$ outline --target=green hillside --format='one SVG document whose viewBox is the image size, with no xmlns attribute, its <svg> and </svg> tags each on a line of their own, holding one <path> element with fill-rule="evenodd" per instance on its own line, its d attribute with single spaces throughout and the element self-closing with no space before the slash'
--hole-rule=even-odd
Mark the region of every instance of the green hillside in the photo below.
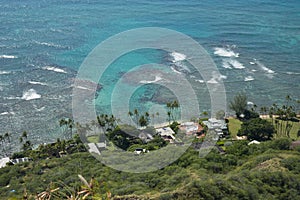
<svg viewBox="0 0 300 200">
<path fill-rule="evenodd" d="M 290 140 L 281 139 L 248 146 L 246 141 L 236 141 L 230 146 L 226 146 L 226 155 L 221 155 L 217 151 L 213 151 L 204 158 L 200 158 L 196 150 L 191 148 L 173 164 L 155 172 L 136 174 L 127 173 L 114 170 L 103 165 L 86 152 L 73 153 L 61 158 L 41 159 L 0 169 L 0 193 L 1 199 L 22 199 L 23 194 L 27 194 L 28 199 L 34 199 L 35 194 L 58 188 L 53 194 L 52 199 L 66 199 L 66 195 L 78 195 L 77 191 L 84 191 L 84 183 L 78 178 L 79 173 L 89 182 L 91 178 L 94 182 L 93 193 L 94 199 L 107 199 L 111 192 L 111 199 L 234 199 L 300 199 L 300 152 L 296 150 L 289 150 Z M 90 194 L 87 199 L 93 199 Z"/>
</svg>

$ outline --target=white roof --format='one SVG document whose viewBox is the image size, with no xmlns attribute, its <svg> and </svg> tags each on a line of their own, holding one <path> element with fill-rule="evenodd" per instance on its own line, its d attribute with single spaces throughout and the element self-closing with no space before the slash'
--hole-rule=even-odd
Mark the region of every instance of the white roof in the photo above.
<svg viewBox="0 0 300 200">
<path fill-rule="evenodd" d="M 255 140 L 254 140 L 250 142 L 249 141 L 248 145 L 255 144 L 260 144 L 260 142 Z"/>
<path fill-rule="evenodd" d="M 6 166 L 6 165 L 10 160 L 10 158 L 9 157 L 5 157 L 5 158 L 0 159 L 0 168 L 2 168 Z"/>
<path fill-rule="evenodd" d="M 106 148 L 106 143 L 104 142 L 99 143 L 95 144 L 100 148 Z"/>
<path fill-rule="evenodd" d="M 170 127 L 162 127 L 164 128 L 160 128 L 156 129 L 157 134 L 161 135 L 162 136 L 173 136 L 174 132 Z"/>
<path fill-rule="evenodd" d="M 95 143 L 88 143 L 89 148 L 89 152 L 92 153 L 101 154 L 97 147 Z"/>
</svg>

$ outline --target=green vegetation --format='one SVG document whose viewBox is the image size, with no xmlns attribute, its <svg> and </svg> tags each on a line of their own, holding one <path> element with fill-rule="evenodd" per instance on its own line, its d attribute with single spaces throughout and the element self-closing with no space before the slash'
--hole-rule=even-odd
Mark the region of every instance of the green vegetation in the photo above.
<svg viewBox="0 0 300 200">
<path fill-rule="evenodd" d="M 44 192 L 49 188 L 53 189 L 60 188 L 52 193 L 53 197 L 58 194 L 58 199 L 66 199 L 59 195 L 73 194 L 78 195 L 80 191 L 91 192 L 86 198 L 90 200 L 92 195 L 97 199 L 107 199 L 111 192 L 112 199 L 161 199 L 258 199 L 262 198 L 271 199 L 298 199 L 300 195 L 300 152 L 289 150 L 290 140 L 280 139 L 262 143 L 258 145 L 247 145 L 247 141 L 237 141 L 226 148 L 226 156 L 213 151 L 203 158 L 199 158 L 198 152 L 191 148 L 174 163 L 160 170 L 150 173 L 134 174 L 116 171 L 101 164 L 88 153 L 84 152 L 73 153 L 61 158 L 52 157 L 48 159 L 35 159 L 31 162 L 19 164 L 0 169 L 0 196 L 6 199 L 21 199 L 25 188 L 29 199 L 33 199 L 35 195 Z M 81 173 L 87 180 L 91 179 L 90 183 L 77 177 Z M 94 182 L 93 192 L 86 185 Z"/>
<path fill-rule="evenodd" d="M 233 138 L 234 138 L 238 135 L 237 134 L 241 127 L 242 122 L 239 120 L 234 118 L 230 118 L 229 120 L 228 127 L 230 133 Z"/>
<path fill-rule="evenodd" d="M 291 149 L 292 139 L 299 137 L 299 121 L 295 115 L 296 111 L 291 102 L 291 97 L 287 98 L 287 104 L 280 107 L 273 105 L 270 109 L 263 107 L 260 112 L 269 113 L 269 119 L 258 118 L 255 105 L 250 110 L 244 102 L 248 99 L 240 93 L 232 103 L 231 107 L 236 109 L 238 119 L 231 118 L 227 120 L 231 137 L 217 141 L 215 148 L 205 157 L 199 157 L 198 147 L 204 139 L 195 139 L 194 143 L 180 158 L 170 165 L 154 172 L 135 174 L 117 171 L 107 167 L 99 162 L 87 152 L 79 137 L 84 140 L 91 142 L 107 142 L 107 149 L 114 150 L 116 146 L 132 153 L 136 148 L 141 148 L 151 151 L 165 147 L 168 143 L 156 135 L 153 127 L 149 127 L 151 115 L 139 113 L 137 109 L 127 114 L 139 126 L 145 128 L 141 131 L 134 126 L 117 124 L 118 120 L 113 116 L 103 114 L 98 116 L 96 120 L 84 126 L 77 124 L 71 119 L 61 120 L 61 125 L 64 129 L 64 134 L 69 140 L 58 140 L 54 143 L 40 146 L 34 151 L 25 131 L 21 136 L 20 141 L 23 145 L 23 152 L 15 153 L 12 158 L 30 157 L 32 161 L 9 166 L 0 169 L 0 197 L 6 199 L 58 199 L 116 199 L 120 200 L 131 199 L 266 199 L 300 199 L 300 146 Z M 175 101 L 167 104 L 170 127 L 179 135 L 178 126 L 176 120 L 179 104 Z M 154 138 L 147 142 L 138 137 L 142 132 L 151 134 Z M 237 141 L 232 139 L 237 135 L 246 135 L 249 140 Z M 261 141 L 261 143 L 248 145 L 250 139 Z M 1 143 L 10 137 L 5 134 L 0 137 Z M 218 118 L 223 118 L 224 114 L 221 110 L 218 114 Z M 86 136 L 87 131 L 96 134 Z M 109 140 L 102 139 L 104 134 Z M 241 118 L 240 114 L 245 114 Z M 142 154 L 137 156 L 146 156 Z"/>
<path fill-rule="evenodd" d="M 241 125 L 241 129 L 238 131 L 238 135 L 240 136 L 245 135 L 249 140 L 253 140 L 264 141 L 269 140 L 272 138 L 275 131 L 274 127 L 271 122 L 268 121 L 260 118 L 255 118 L 245 122 Z"/>
</svg>

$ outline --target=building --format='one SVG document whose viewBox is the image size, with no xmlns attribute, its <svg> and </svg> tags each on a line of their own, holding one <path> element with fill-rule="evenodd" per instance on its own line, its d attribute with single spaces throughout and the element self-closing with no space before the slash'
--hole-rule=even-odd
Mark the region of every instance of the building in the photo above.
<svg viewBox="0 0 300 200">
<path fill-rule="evenodd" d="M 202 126 L 198 123 L 192 122 L 182 122 L 180 126 L 180 130 L 184 131 L 187 135 L 195 135 L 195 134 L 199 135 L 203 134 L 203 130 L 204 131 Z"/>
<path fill-rule="evenodd" d="M 175 135 L 174 137 L 175 132 L 169 127 L 162 127 L 164 128 L 160 128 L 156 129 L 156 133 L 162 137 L 165 141 L 170 141 L 168 142 L 173 143 L 174 139 L 175 141 Z"/>
<path fill-rule="evenodd" d="M 228 130 L 227 125 L 225 121 L 226 120 L 219 120 L 215 118 L 212 118 L 208 119 L 208 121 L 203 121 L 203 123 L 207 126 L 209 130 L 213 130 L 217 133 L 219 137 L 223 137 L 228 134 Z"/>
<path fill-rule="evenodd" d="M 143 131 L 137 136 L 145 143 L 147 143 L 154 139 L 152 135 L 151 134 L 144 131 Z"/>
</svg>

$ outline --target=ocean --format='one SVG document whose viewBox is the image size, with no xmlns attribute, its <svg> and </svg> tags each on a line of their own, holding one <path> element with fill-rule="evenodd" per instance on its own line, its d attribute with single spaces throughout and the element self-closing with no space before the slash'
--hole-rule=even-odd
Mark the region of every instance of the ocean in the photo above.
<svg viewBox="0 0 300 200">
<path fill-rule="evenodd" d="M 211 56 L 219 69 L 221 76 L 209 81 L 223 81 L 225 86 L 228 101 L 238 92 L 242 91 L 246 93 L 249 101 L 261 106 L 269 106 L 275 103 L 279 104 L 284 102 L 286 95 L 290 95 L 294 98 L 300 98 L 300 0 L 283 1 L 265 0 L 237 1 L 205 0 L 157 1 L 133 0 L 123 1 L 69 0 L 62 1 L 54 0 L 50 1 L 32 0 L 23 1 L 13 0 L 0 0 L 0 115 L 1 133 L 10 132 L 13 140 L 1 154 L 18 150 L 20 145 L 18 139 L 23 131 L 28 131 L 29 139 L 36 144 L 51 142 L 64 137 L 58 123 L 59 119 L 66 117 L 72 117 L 72 85 L 77 71 L 86 57 L 99 43 L 116 34 L 130 29 L 148 27 L 158 27 L 171 29 L 186 34 L 201 44 Z M 206 84 L 201 77 L 186 69 L 185 56 L 177 52 L 165 52 L 158 50 L 140 50 L 125 55 L 115 61 L 99 82 L 102 88 L 94 102 L 98 113 L 110 113 L 111 94 L 115 85 L 125 72 L 136 66 L 149 63 L 156 63 L 168 66 L 168 70 L 186 76 L 189 81 L 198 87 L 198 95 L 202 98 L 200 107 L 200 111 L 209 111 L 210 102 Z M 130 109 L 139 108 L 142 112 L 152 108 L 151 112 L 156 112 L 152 105 L 163 105 L 174 97 L 171 92 L 147 81 L 145 86 L 140 88 L 133 95 L 130 101 Z"/>
</svg>

